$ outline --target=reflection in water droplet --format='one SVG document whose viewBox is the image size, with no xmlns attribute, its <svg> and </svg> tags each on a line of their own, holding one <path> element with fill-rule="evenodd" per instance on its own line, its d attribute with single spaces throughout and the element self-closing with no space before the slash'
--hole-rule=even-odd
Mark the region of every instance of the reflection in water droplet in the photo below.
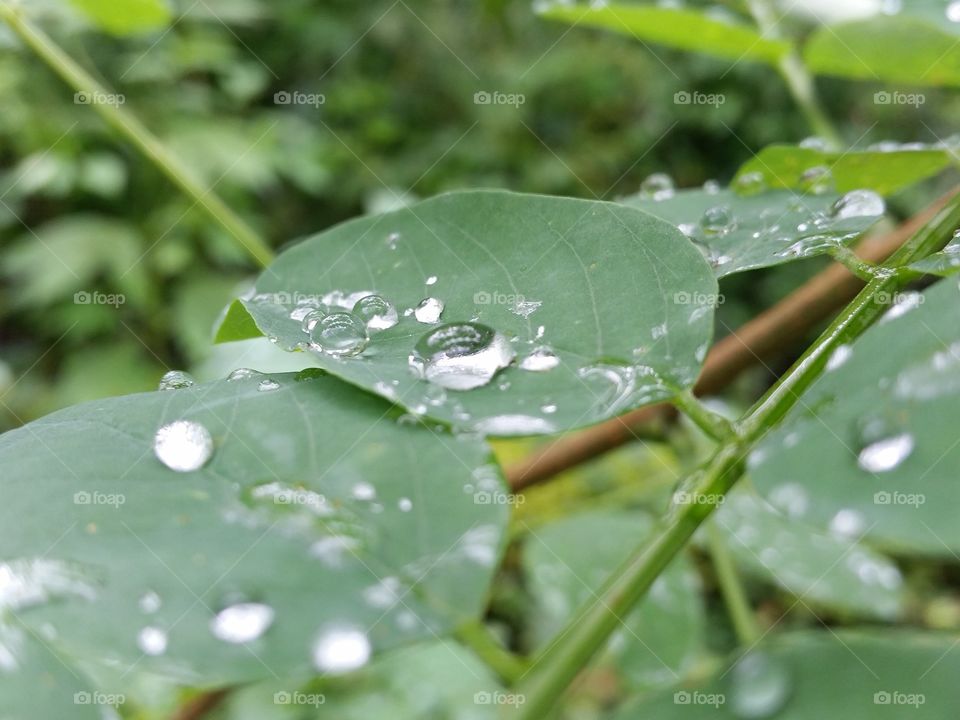
<svg viewBox="0 0 960 720">
<path fill-rule="evenodd" d="M 344 673 L 360 668 L 368 662 L 371 652 L 371 648 L 369 640 L 363 631 L 355 628 L 342 627 L 327 629 L 318 636 L 313 646 L 313 662 L 315 667 L 322 672 L 332 674 Z"/>
<path fill-rule="evenodd" d="M 193 421 L 179 420 L 161 427 L 156 433 L 154 440 L 154 452 L 157 458 L 170 469 L 179 472 L 195 471 L 203 466 L 211 457 L 213 450 L 213 442 L 209 431 L 202 425 Z"/>
<path fill-rule="evenodd" d="M 137 642 L 138 646 L 143 653 L 152 656 L 162 655 L 166 650 L 168 642 L 167 634 L 159 628 L 151 626 L 142 628 L 137 637 Z"/>
<path fill-rule="evenodd" d="M 223 609 L 211 620 L 210 627 L 211 631 L 215 637 L 225 642 L 239 644 L 253 641 L 261 636 L 272 625 L 275 614 L 273 608 L 265 604 L 253 602 L 245 602 L 231 605 Z"/>
<path fill-rule="evenodd" d="M 398 314 L 396 308 L 380 295 L 369 295 L 360 299 L 353 308 L 353 312 L 364 321 L 368 330 L 386 330 L 398 324 Z"/>
<path fill-rule="evenodd" d="M 159 383 L 158 390 L 163 391 L 173 390 L 186 388 L 195 385 L 195 379 L 186 372 L 178 370 L 170 370 L 163 375 Z"/>
<path fill-rule="evenodd" d="M 440 299 L 429 297 L 422 300 L 414 310 L 414 316 L 417 321 L 426 324 L 434 324 L 438 322 L 442 313 L 444 308 L 444 304 Z"/>
<path fill-rule="evenodd" d="M 548 371 L 556 367 L 560 363 L 560 359 L 550 347 L 544 346 L 540 346 L 531 351 L 519 364 L 520 368 L 528 371 L 541 372 Z"/>
<path fill-rule="evenodd" d="M 504 336 L 487 326 L 477 323 L 452 323 L 435 328 L 422 337 L 418 342 L 410 359 L 411 366 L 426 380 L 448 389 L 457 390 L 470 390 L 489 383 L 498 371 L 510 364 L 515 355 L 513 348 Z"/>
<path fill-rule="evenodd" d="M 864 447 L 858 455 L 858 464 L 862 470 L 873 473 L 888 472 L 898 467 L 912 452 L 915 446 L 914 437 L 909 433 L 902 433 L 897 435 L 879 440 Z"/>
<path fill-rule="evenodd" d="M 258 387 L 258 391 L 263 392 L 267 392 L 276 390 L 280 388 L 280 384 L 276 381 L 270 378 L 266 378 L 259 383 Z"/>
<path fill-rule="evenodd" d="M 783 662 L 763 651 L 754 650 L 739 660 L 731 671 L 731 708 L 735 715 L 746 720 L 750 720 L 771 717 L 783 707 L 789 695 L 791 682 L 788 669 Z"/>
<path fill-rule="evenodd" d="M 248 368 L 238 368 L 230 372 L 226 381 L 233 382 L 261 376 L 262 372 Z"/>
<path fill-rule="evenodd" d="M 859 217 L 871 217 L 884 215 L 885 209 L 885 202 L 879 194 L 868 190 L 854 190 L 843 195 L 831 208 L 830 215 L 836 219 L 845 219 Z"/>
<path fill-rule="evenodd" d="M 351 357 L 359 354 L 367 347 L 369 340 L 365 326 L 362 321 L 350 313 L 336 312 L 325 316 L 316 323 L 310 333 L 311 342 L 314 347 L 334 357 Z"/>
</svg>

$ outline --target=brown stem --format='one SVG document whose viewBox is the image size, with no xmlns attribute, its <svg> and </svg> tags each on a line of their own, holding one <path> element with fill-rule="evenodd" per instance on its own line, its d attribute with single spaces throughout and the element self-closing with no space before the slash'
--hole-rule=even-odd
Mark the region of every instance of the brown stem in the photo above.
<svg viewBox="0 0 960 720">
<path fill-rule="evenodd" d="M 222 688 L 217 690 L 207 691 L 196 696 L 179 708 L 173 716 L 171 720 L 197 720 L 212 711 L 220 705 L 226 697 L 230 688 Z"/>
<path fill-rule="evenodd" d="M 742 371 L 766 359 L 803 338 L 808 331 L 844 306 L 862 289 L 864 282 L 853 275 L 841 264 L 833 264 L 781 301 L 716 343 L 709 353 L 694 391 L 699 396 L 715 394 L 732 382 Z M 506 470 L 507 481 L 516 492 L 548 479 L 563 471 L 597 457 L 626 443 L 649 435 L 649 423 L 675 411 L 669 405 L 662 404 L 643 408 L 556 440 Z M 954 189 L 913 217 L 890 232 L 867 238 L 856 250 L 862 259 L 876 263 L 884 261 L 933 216 L 958 190 Z"/>
</svg>

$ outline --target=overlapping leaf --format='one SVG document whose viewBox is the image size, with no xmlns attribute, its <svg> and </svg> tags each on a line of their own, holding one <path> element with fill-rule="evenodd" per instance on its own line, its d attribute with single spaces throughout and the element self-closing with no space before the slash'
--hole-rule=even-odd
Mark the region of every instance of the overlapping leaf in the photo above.
<svg viewBox="0 0 960 720">
<path fill-rule="evenodd" d="M 116 35 L 123 35 L 146 32 L 168 25 L 172 17 L 170 8 L 164 0 L 69 0 L 69 3 L 78 8 L 102 29 Z"/>
</svg>

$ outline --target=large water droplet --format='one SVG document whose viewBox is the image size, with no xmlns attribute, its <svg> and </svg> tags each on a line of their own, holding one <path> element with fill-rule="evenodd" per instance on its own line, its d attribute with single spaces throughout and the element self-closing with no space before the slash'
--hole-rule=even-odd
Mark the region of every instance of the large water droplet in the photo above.
<svg viewBox="0 0 960 720">
<path fill-rule="evenodd" d="M 443 325 L 432 330 L 422 337 L 411 356 L 411 365 L 427 380 L 448 389 L 457 390 L 469 390 L 487 384 L 499 370 L 509 365 L 515 355 L 513 348 L 504 336 L 487 326 L 469 322 Z"/>
<path fill-rule="evenodd" d="M 266 378 L 261 381 L 258 385 L 258 391 L 263 392 L 268 392 L 276 390 L 280 388 L 280 383 L 276 381 L 271 378 Z"/>
<path fill-rule="evenodd" d="M 380 295 L 370 295 L 360 299 L 353 308 L 353 312 L 363 320 L 368 330 L 384 330 L 395 326 L 398 322 L 398 314 L 396 308 Z"/>
<path fill-rule="evenodd" d="M 157 458 L 170 469 L 179 472 L 195 471 L 203 466 L 211 457 L 213 450 L 213 442 L 209 431 L 202 425 L 193 421 L 179 420 L 157 429 L 154 439 L 154 452 Z"/>
<path fill-rule="evenodd" d="M 352 314 L 343 312 L 336 312 L 325 316 L 316 323 L 310 333 L 311 343 L 319 349 L 328 354 L 337 357 L 347 357 L 354 356 L 360 353 L 367 347 L 369 340 L 364 323 Z"/>
<path fill-rule="evenodd" d="M 442 313 L 444 308 L 444 304 L 440 299 L 429 297 L 422 300 L 414 310 L 414 315 L 417 321 L 426 324 L 434 324 L 438 322 Z"/>
<path fill-rule="evenodd" d="M 867 445 L 861 450 L 858 456 L 858 464 L 862 470 L 873 473 L 880 473 L 892 471 L 900 465 L 912 452 L 915 446 L 914 436 L 909 433 L 900 433 L 900 434 L 878 440 Z"/>
<path fill-rule="evenodd" d="M 831 217 L 838 219 L 845 219 L 859 217 L 879 217 L 885 213 L 885 202 L 879 194 L 869 190 L 854 190 L 847 193 L 835 202 L 830 211 Z"/>
<path fill-rule="evenodd" d="M 265 604 L 253 602 L 244 602 L 231 605 L 223 609 L 211 620 L 210 629 L 214 636 L 223 641 L 236 644 L 250 642 L 260 637 L 272 625 L 275 614 L 273 608 Z"/>
<path fill-rule="evenodd" d="M 233 382 L 262 376 L 262 372 L 248 368 L 237 368 L 229 373 L 226 381 Z"/>
<path fill-rule="evenodd" d="M 322 672 L 332 674 L 345 673 L 360 668 L 368 662 L 371 652 L 371 645 L 365 633 L 359 629 L 342 627 L 327 629 L 319 635 L 313 646 L 313 658 L 314 666 Z"/>
<path fill-rule="evenodd" d="M 196 382 L 194 378 L 186 372 L 178 370 L 170 370 L 163 375 L 159 383 L 158 390 L 162 391 L 182 389 L 193 386 Z"/>
<path fill-rule="evenodd" d="M 732 690 L 730 701 L 732 710 L 738 717 L 750 720 L 771 717 L 783 707 L 790 693 L 790 677 L 787 667 L 778 659 L 762 651 L 752 651 L 737 662 L 731 673 Z"/>
<path fill-rule="evenodd" d="M 559 358 L 552 349 L 546 346 L 541 346 L 533 350 L 520 362 L 519 367 L 525 370 L 537 372 L 541 372 L 548 371 L 556 367 L 560 362 Z"/>
<path fill-rule="evenodd" d="M 302 329 L 305 333 L 310 334 L 320 320 L 327 316 L 328 312 L 326 310 L 318 308 L 313 308 L 304 315 L 301 320 L 301 325 Z"/>
<path fill-rule="evenodd" d="M 142 628 L 137 637 L 137 644 L 141 651 L 148 655 L 153 656 L 162 655 L 166 650 L 168 642 L 167 634 L 162 629 L 151 626 Z"/>
</svg>

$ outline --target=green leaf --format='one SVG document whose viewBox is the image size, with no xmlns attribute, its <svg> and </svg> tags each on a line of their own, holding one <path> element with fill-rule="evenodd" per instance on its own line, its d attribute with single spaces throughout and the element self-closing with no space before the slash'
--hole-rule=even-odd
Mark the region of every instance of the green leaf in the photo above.
<svg viewBox="0 0 960 720">
<path fill-rule="evenodd" d="M 642 42 L 646 41 L 688 51 L 692 51 L 734 60 L 749 60 L 775 64 L 790 51 L 790 44 L 782 40 L 766 38 L 751 27 L 738 23 L 736 19 L 705 14 L 693 9 L 632 4 L 576 5 L 551 2 L 540 13 L 543 17 L 577 26 L 602 28 L 631 36 Z"/>
<path fill-rule="evenodd" d="M 676 225 L 702 249 L 718 278 L 749 270 L 771 266 L 825 253 L 855 240 L 870 228 L 883 214 L 839 217 L 831 211 L 840 198 L 837 194 L 803 195 L 784 190 L 769 191 L 744 197 L 729 189 L 716 190 L 690 189 L 678 191 L 665 198 L 639 195 L 623 199 L 623 203 L 646 211 Z"/>
<path fill-rule="evenodd" d="M 106 661 L 201 686 L 314 673 L 316 642 L 338 629 L 346 631 L 356 659 L 366 636 L 373 653 L 441 635 L 482 614 L 485 593 L 499 556 L 508 509 L 504 504 L 478 504 L 464 485 L 502 494 L 504 485 L 484 443 L 399 422 L 388 404 L 314 370 L 297 375 L 261 376 L 99 401 L 62 411 L 0 436 L 4 497 L 0 513 L 1 576 L 7 572 L 23 582 L 18 618 L 35 632 L 54 632 L 57 649 L 93 662 Z M 199 423 L 209 431 L 215 448 L 208 464 L 193 472 L 173 472 L 155 456 L 153 445 L 157 429 L 179 419 Z M 273 609 L 273 622 L 260 637 L 240 644 L 214 636 L 212 623 L 219 612 L 238 603 L 257 603 Z"/>
<path fill-rule="evenodd" d="M 858 79 L 899 83 L 915 86 L 960 86 L 960 46 L 957 41 L 960 27 L 946 18 L 943 0 L 914 0 L 904 4 L 904 10 L 895 16 L 882 16 L 818 29 L 805 46 L 803 53 L 806 64 L 815 73 Z"/>
<path fill-rule="evenodd" d="M 358 297 L 376 292 L 398 310 L 399 322 L 389 329 L 370 332 L 369 346 L 354 358 L 318 355 L 320 364 L 330 373 L 428 416 L 492 435 L 520 435 L 562 431 L 608 418 L 645 404 L 667 399 L 694 382 L 711 337 L 716 281 L 699 251 L 670 224 L 634 209 L 615 204 L 493 191 L 474 191 L 443 195 L 394 212 L 352 220 L 306 240 L 284 252 L 258 279 L 253 295 L 241 301 L 262 331 L 288 349 L 310 347 L 300 317 L 318 303 L 327 311 L 349 311 Z M 479 346 L 515 355 L 514 362 L 485 385 L 466 391 L 440 387 L 411 373 L 410 355 L 439 325 L 417 320 L 412 310 L 429 297 L 444 303 L 439 323 L 477 322 L 497 333 L 496 340 L 483 339 Z M 540 347 L 554 353 L 560 362 L 546 372 L 522 369 L 525 360 Z"/>
<path fill-rule="evenodd" d="M 304 711 L 314 711 L 315 716 L 334 717 L 340 720 L 368 720 L 372 718 L 390 718 L 394 720 L 420 720 L 425 717 L 485 719 L 496 718 L 499 710 L 517 696 L 505 692 L 486 666 L 467 650 L 451 642 L 431 642 L 387 653 L 350 679 L 349 684 L 318 682 L 301 687 L 287 680 L 273 680 L 248 687 L 231 694 L 227 704 L 227 716 L 232 720 L 285 720 L 304 717 Z"/>
<path fill-rule="evenodd" d="M 592 511 L 561 520 L 535 530 L 529 528 L 523 551 L 523 566 L 533 602 L 530 611 L 530 628 L 537 648 L 545 648 L 557 637 L 578 608 L 594 597 L 596 590 L 654 527 L 646 513 L 622 511 Z M 613 664 L 633 685 L 644 687 L 676 682 L 689 669 L 701 647 L 704 621 L 697 576 L 686 559 L 680 557 L 658 578 L 650 593 L 625 620 L 608 647 L 604 664 Z"/>
<path fill-rule="evenodd" d="M 165 0 L 68 0 L 71 4 L 80 10 L 102 29 L 115 35 L 124 35 L 148 32 L 168 25 L 172 18 L 171 11 Z"/>
<path fill-rule="evenodd" d="M 960 272 L 960 232 L 950 243 L 941 251 L 919 261 L 912 263 L 909 267 L 914 270 L 928 274 L 937 275 L 943 277 L 948 277 Z"/>
<path fill-rule="evenodd" d="M 775 638 L 744 658 L 739 652 L 731 659 L 728 667 L 695 684 L 691 683 L 626 704 L 614 717 L 618 720 L 633 720 L 640 717 L 664 720 L 699 718 L 706 720 L 742 720 L 746 718 L 768 718 L 772 720 L 807 720 L 811 718 L 890 719 L 941 720 L 952 715 L 957 702 L 956 678 L 960 668 L 960 653 L 953 652 L 954 642 L 951 636 L 899 631 L 830 631 L 785 634 Z"/>
<path fill-rule="evenodd" d="M 70 665 L 70 660 L 61 656 L 39 633 L 22 628 L 15 623 L 5 624 L 0 618 L 0 695 L 3 699 L 2 717 L 6 720 L 34 720 L 38 718 L 76 718 L 80 720 L 100 720 L 105 717 L 106 705 L 122 705 L 123 696 L 95 692 L 80 672 Z M 7 605 L 0 596 L 0 617 Z"/>
<path fill-rule="evenodd" d="M 898 568 L 892 561 L 858 543 L 832 536 L 789 516 L 789 512 L 800 512 L 805 494 L 788 485 L 774 500 L 786 513 L 781 514 L 751 494 L 742 491 L 732 493 L 717 513 L 716 522 L 738 564 L 756 576 L 770 581 L 795 595 L 807 606 L 830 609 L 846 614 L 865 615 L 889 620 L 898 617 L 904 608 L 903 582 Z"/>
<path fill-rule="evenodd" d="M 228 342 L 258 338 L 263 336 L 256 323 L 241 301 L 235 299 L 227 308 L 225 313 L 216 330 L 214 339 L 216 343 Z"/>
<path fill-rule="evenodd" d="M 779 429 L 772 432 L 753 454 L 751 474 L 757 486 L 772 499 L 785 492 L 796 497 L 797 516 L 840 534 L 865 537 L 896 550 L 942 555 L 960 551 L 960 530 L 953 510 L 960 501 L 960 486 L 954 481 L 960 455 L 956 429 L 960 421 L 960 290 L 955 279 L 943 280 L 925 292 L 880 298 L 885 302 L 896 302 L 885 318 L 851 347 L 838 348 L 828 364 L 828 370 L 806 393 Z"/>
<path fill-rule="evenodd" d="M 829 168 L 829 175 L 827 181 L 828 189 L 843 193 L 858 189 L 868 189 L 887 196 L 938 173 L 948 167 L 952 161 L 950 149 L 927 145 L 917 149 L 892 148 L 839 153 L 788 145 L 773 145 L 767 147 L 741 167 L 734 182 L 743 183 L 759 174 L 767 187 L 809 190 L 810 181 L 803 174 L 814 168 Z"/>
</svg>

